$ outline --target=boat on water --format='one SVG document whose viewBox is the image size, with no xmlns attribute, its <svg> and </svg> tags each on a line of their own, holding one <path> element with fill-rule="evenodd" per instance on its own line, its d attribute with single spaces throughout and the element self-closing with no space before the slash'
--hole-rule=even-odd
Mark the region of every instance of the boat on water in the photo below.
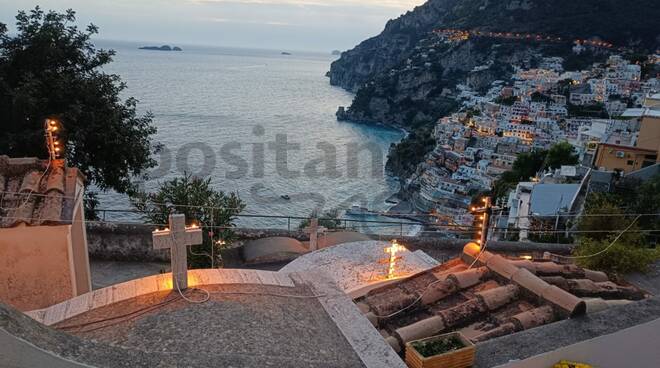
<svg viewBox="0 0 660 368">
<path fill-rule="evenodd" d="M 285 194 L 286 195 L 281 195 L 281 198 L 285 200 L 290 200 L 291 198 L 290 196 Z"/>
<path fill-rule="evenodd" d="M 364 216 L 377 214 L 374 212 L 369 210 L 368 208 L 360 206 L 359 204 L 353 204 L 346 212 L 347 215 L 358 216 Z"/>
</svg>

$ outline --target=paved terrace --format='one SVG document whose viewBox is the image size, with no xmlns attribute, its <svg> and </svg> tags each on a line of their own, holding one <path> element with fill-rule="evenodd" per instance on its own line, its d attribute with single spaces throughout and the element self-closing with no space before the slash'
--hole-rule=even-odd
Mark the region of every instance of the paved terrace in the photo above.
<svg viewBox="0 0 660 368">
<path fill-rule="evenodd" d="M 213 366 L 250 367 L 272 366 L 291 367 L 404 367 L 401 361 L 367 320 L 363 318 L 351 300 L 322 275 L 301 273 L 287 275 L 265 271 L 237 270 L 191 270 L 190 285 L 208 291 L 211 300 L 198 304 L 188 302 L 171 289 L 170 274 L 152 276 L 97 290 L 45 309 L 28 313 L 36 320 L 54 328 L 48 328 L 4 307 L 0 311 L 0 326 L 19 339 L 28 343 L 40 352 L 49 351 L 57 357 L 98 367 L 144 367 Z M 192 290 L 185 294 L 191 299 L 202 299 L 206 293 Z M 6 358 L 20 363 L 23 358 L 14 355 Z"/>
</svg>

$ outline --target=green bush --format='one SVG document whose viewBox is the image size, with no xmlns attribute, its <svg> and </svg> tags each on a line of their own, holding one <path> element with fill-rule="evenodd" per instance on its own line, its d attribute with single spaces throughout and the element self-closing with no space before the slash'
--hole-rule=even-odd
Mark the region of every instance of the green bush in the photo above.
<svg viewBox="0 0 660 368">
<path fill-rule="evenodd" d="M 320 215 L 320 211 L 316 210 L 312 211 L 310 217 L 314 217 L 319 218 L 318 225 L 324 227 L 327 229 L 338 229 L 341 225 L 341 221 L 339 218 L 339 211 L 335 209 L 326 212 Z M 300 222 L 299 229 L 302 230 L 310 225 L 310 219 L 306 219 Z"/>
<path fill-rule="evenodd" d="M 131 192 L 130 197 L 133 206 L 143 213 L 143 218 L 148 222 L 154 224 L 167 224 L 169 220 L 169 215 L 175 213 L 185 214 L 187 225 L 198 224 L 203 230 L 203 244 L 194 246 L 188 248 L 188 267 L 193 268 L 207 268 L 213 264 L 221 264 L 220 248 L 233 239 L 234 235 L 232 228 L 237 215 L 245 208 L 245 204 L 239 197 L 237 193 L 226 194 L 211 187 L 210 179 L 203 179 L 185 173 L 184 176 L 163 182 L 155 193 L 139 192 Z M 225 244 L 214 242 L 219 239 L 223 240 Z M 214 256 L 211 263 L 212 252 Z"/>
<path fill-rule="evenodd" d="M 586 268 L 605 272 L 612 277 L 617 278 L 628 273 L 640 271 L 645 272 L 651 263 L 658 259 L 658 251 L 643 247 L 640 243 L 641 237 L 636 234 L 623 236 L 603 253 L 595 256 L 588 257 L 602 251 L 609 246 L 616 236 L 615 235 L 599 240 L 584 237 L 580 239 L 577 246 L 573 252 L 573 256 L 584 257 L 576 259 L 577 264 Z"/>
</svg>

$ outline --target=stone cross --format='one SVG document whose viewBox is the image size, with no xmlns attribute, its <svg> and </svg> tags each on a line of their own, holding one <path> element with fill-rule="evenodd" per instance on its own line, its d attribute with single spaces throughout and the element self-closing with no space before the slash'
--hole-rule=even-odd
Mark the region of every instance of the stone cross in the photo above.
<svg viewBox="0 0 660 368">
<path fill-rule="evenodd" d="M 153 231 L 152 236 L 154 249 L 170 249 L 171 257 L 172 283 L 172 287 L 181 290 L 188 288 L 187 275 L 187 246 L 202 244 L 203 240 L 201 229 L 195 225 L 191 227 L 186 227 L 185 222 L 185 215 L 181 214 L 171 214 L 169 217 L 169 229 Z"/>
<path fill-rule="evenodd" d="M 309 234 L 309 247 L 311 251 L 318 250 L 318 234 L 326 231 L 325 227 L 319 226 L 318 223 L 318 218 L 312 217 L 310 220 L 310 225 L 303 230 L 305 233 Z"/>
<path fill-rule="evenodd" d="M 389 258 L 387 261 L 388 266 L 387 273 L 387 279 L 395 278 L 396 274 L 395 271 L 396 265 L 396 261 L 403 258 L 395 255 L 399 252 L 406 250 L 406 248 L 398 244 L 396 240 L 393 240 L 391 246 L 384 248 L 385 253 L 389 254 Z"/>
</svg>

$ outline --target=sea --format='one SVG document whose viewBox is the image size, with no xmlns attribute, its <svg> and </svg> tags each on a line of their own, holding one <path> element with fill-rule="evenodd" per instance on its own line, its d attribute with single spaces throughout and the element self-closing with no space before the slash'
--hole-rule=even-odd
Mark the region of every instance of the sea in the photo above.
<svg viewBox="0 0 660 368">
<path fill-rule="evenodd" d="M 238 225 L 260 227 L 296 227 L 297 220 L 259 216 L 307 217 L 316 209 L 322 212 L 335 209 L 342 211 L 355 204 L 376 211 L 386 210 L 390 205 L 385 200 L 399 190 L 398 180 L 384 170 L 389 147 L 403 138 L 404 132 L 385 127 L 337 121 L 335 115 L 338 106 L 349 106 L 354 95 L 331 84 L 325 75 L 335 57 L 329 53 L 292 52 L 286 54 L 279 50 L 262 50 L 181 45 L 183 52 L 139 50 L 144 44 L 110 41 L 96 41 L 96 47 L 117 51 L 113 62 L 103 68 L 107 72 L 119 75 L 127 86 L 123 98 L 131 96 L 139 100 L 138 112 L 152 112 L 158 132 L 153 139 L 164 147 L 156 159 L 159 165 L 149 172 L 150 179 L 139 184 L 143 190 L 152 191 L 161 183 L 185 173 L 211 179 L 212 186 L 219 190 L 238 193 L 247 206 L 242 214 L 256 217 L 240 217 Z M 121 211 L 132 207 L 125 195 L 108 192 L 100 194 L 101 208 Z M 384 233 L 402 230 L 395 224 L 374 224 L 371 230 Z M 135 215 L 121 212 L 106 212 L 106 219 L 125 219 Z M 380 216 L 367 216 L 370 221 L 398 221 Z"/>
</svg>

